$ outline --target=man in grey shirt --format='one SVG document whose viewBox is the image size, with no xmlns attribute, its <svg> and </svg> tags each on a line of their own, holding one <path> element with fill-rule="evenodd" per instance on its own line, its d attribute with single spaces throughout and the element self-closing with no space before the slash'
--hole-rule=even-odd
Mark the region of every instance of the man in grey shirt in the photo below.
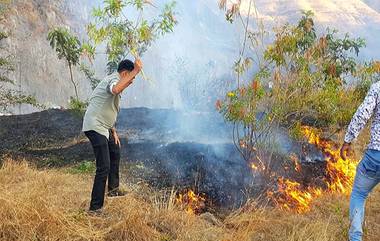
<svg viewBox="0 0 380 241">
<path fill-rule="evenodd" d="M 124 60 L 120 62 L 117 72 L 108 76 L 102 81 L 97 86 L 90 97 L 89 104 L 84 117 L 82 130 L 89 139 L 92 145 L 96 159 L 96 173 L 93 186 L 90 205 L 90 211 L 98 211 L 103 207 L 106 184 L 108 178 L 108 196 L 119 196 L 123 194 L 119 191 L 119 173 L 120 151 L 120 141 L 118 136 L 114 127 L 120 107 L 120 96 L 123 90 L 132 84 L 136 76 L 141 71 L 142 63 L 138 58 L 134 64 L 131 60 Z"/>
</svg>

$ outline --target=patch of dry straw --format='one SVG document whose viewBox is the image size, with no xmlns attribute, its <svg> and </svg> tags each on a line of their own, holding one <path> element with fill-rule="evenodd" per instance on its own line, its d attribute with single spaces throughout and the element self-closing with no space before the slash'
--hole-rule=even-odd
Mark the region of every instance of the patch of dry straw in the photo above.
<svg viewBox="0 0 380 241">
<path fill-rule="evenodd" d="M 151 192 L 137 191 L 130 190 L 130 194 L 126 197 L 114 199 L 107 199 L 103 215 L 99 217 L 90 216 L 86 213 L 92 182 L 92 176 L 68 174 L 60 170 L 37 170 L 29 166 L 26 162 L 18 163 L 7 159 L 0 170 L 0 240 L 134 240 L 138 241 L 165 240 L 175 240 L 192 241 L 199 240 L 222 241 L 242 241 L 246 240 L 259 241 L 338 241 L 347 240 L 348 218 L 348 198 L 337 195 L 326 196 L 316 200 L 310 213 L 302 215 L 295 214 L 269 208 L 253 208 L 254 205 L 248 205 L 238 210 L 221 220 L 209 214 L 200 216 L 190 215 L 180 210 L 173 205 L 173 195 L 163 198 Z M 366 241 L 377 241 L 380 233 L 380 214 L 380 192 L 375 192 L 370 199 L 367 212 L 368 216 L 366 228 Z"/>
</svg>

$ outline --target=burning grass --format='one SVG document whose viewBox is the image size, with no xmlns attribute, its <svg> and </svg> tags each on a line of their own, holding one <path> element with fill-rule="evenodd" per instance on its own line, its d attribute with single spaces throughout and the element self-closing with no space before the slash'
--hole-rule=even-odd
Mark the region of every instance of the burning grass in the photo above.
<svg viewBox="0 0 380 241">
<path fill-rule="evenodd" d="M 191 189 L 183 193 L 179 193 L 176 198 L 175 203 L 175 204 L 184 208 L 188 214 L 197 214 L 202 213 L 205 208 L 206 204 L 206 199 L 205 195 L 201 194 L 197 194 L 192 190 Z"/>
<path fill-rule="evenodd" d="M 294 241 L 336 241 L 347 240 L 346 232 L 348 227 L 348 199 L 346 195 L 338 194 L 327 194 L 313 200 L 313 209 L 305 214 L 298 214 L 270 208 L 257 208 L 253 202 L 222 218 L 218 218 L 210 214 L 194 215 L 179 209 L 175 204 L 175 194 L 163 197 L 148 190 L 131 186 L 127 188 L 130 194 L 126 198 L 107 199 L 103 216 L 95 217 L 87 215 L 85 211 L 87 207 L 92 180 L 92 176 L 72 174 L 59 170 L 37 170 L 24 163 L 16 163 L 9 160 L 4 162 L 0 172 L 0 240 L 179 240 L 222 240 L 226 241 L 245 240 L 281 241 L 285 240 Z M 367 212 L 369 221 L 366 230 L 367 241 L 377 241 L 380 230 L 378 224 L 380 215 L 380 192 L 377 191 L 370 199 Z"/>
<path fill-rule="evenodd" d="M 268 196 L 274 203 L 278 207 L 285 210 L 293 210 L 299 213 L 302 213 L 310 211 L 312 202 L 324 193 L 339 193 L 345 195 L 349 195 L 354 181 L 358 161 L 354 159 L 343 160 L 340 156 L 340 145 L 330 140 L 321 138 L 317 130 L 310 127 L 304 126 L 301 130 L 309 143 L 316 146 L 323 154 L 326 164 L 324 172 L 323 187 L 315 183 L 311 183 L 305 186 L 298 182 L 297 181 L 279 177 L 277 184 L 277 189 L 275 193 L 270 189 L 267 193 Z M 301 173 L 302 165 L 300 165 L 296 157 L 292 156 L 291 159 L 294 164 L 294 168 L 297 173 Z"/>
<path fill-rule="evenodd" d="M 305 135 L 308 139 L 309 143 L 316 145 L 323 153 L 325 157 L 325 161 L 327 162 L 327 178 L 328 190 L 334 192 L 338 192 L 346 194 L 349 194 L 351 190 L 353 184 L 356 171 L 356 167 L 359 161 L 352 159 L 348 158 L 347 160 L 343 160 L 340 156 L 340 146 L 334 142 L 324 139 L 320 138 L 316 131 L 311 128 L 305 127 L 304 126 L 303 131 Z"/>
</svg>

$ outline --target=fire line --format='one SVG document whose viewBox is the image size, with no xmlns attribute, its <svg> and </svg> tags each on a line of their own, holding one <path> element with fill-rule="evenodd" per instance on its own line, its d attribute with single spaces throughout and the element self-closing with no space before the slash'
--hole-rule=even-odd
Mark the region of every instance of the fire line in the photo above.
<svg viewBox="0 0 380 241">
<path fill-rule="evenodd" d="M 310 211 L 310 207 L 314 199 L 320 196 L 324 193 L 340 193 L 346 195 L 350 193 L 353 184 L 358 162 L 357 160 L 351 159 L 343 160 L 340 155 L 339 145 L 330 140 L 328 140 L 321 138 L 316 129 L 306 126 L 301 128 L 304 135 L 309 143 L 316 146 L 323 153 L 326 164 L 325 176 L 324 181 L 327 187 L 323 189 L 316 186 L 303 186 L 298 182 L 283 178 L 279 178 L 277 183 L 278 187 L 278 193 L 275 195 L 272 190 L 267 192 L 268 197 L 274 202 L 277 207 L 286 210 L 293 210 L 299 213 L 302 213 Z M 301 170 L 298 162 L 293 160 L 296 171 Z"/>
</svg>

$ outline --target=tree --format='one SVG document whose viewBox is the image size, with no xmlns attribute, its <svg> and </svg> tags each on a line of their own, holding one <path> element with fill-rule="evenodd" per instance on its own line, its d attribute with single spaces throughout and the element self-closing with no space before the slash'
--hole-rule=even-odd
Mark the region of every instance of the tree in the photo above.
<svg viewBox="0 0 380 241">
<path fill-rule="evenodd" d="M 1 83 L 6 84 L 14 85 L 14 81 L 9 78 L 9 74 L 15 70 L 14 64 L 12 62 L 12 56 L 10 55 L 2 54 L 0 57 L 0 110 L 7 111 L 11 105 L 12 106 L 19 104 L 28 104 L 32 105 L 36 107 L 43 107 L 38 104 L 34 96 L 24 94 L 23 92 L 7 89 Z M 5 33 L 0 31 L 0 43 L 9 36 Z M 6 50 L 2 45 L 0 48 L 4 54 L 8 52 Z"/>
<path fill-rule="evenodd" d="M 263 173 L 270 172 L 270 154 L 267 150 L 272 151 L 271 135 L 271 131 L 276 123 L 265 112 L 269 105 L 266 102 L 265 90 L 263 86 L 251 76 L 245 76 L 252 67 L 253 62 L 256 68 L 262 69 L 265 65 L 262 56 L 265 48 L 264 39 L 267 34 L 263 26 L 262 20 L 259 19 L 253 0 L 249 1 L 248 13 L 242 14 L 240 9 L 241 1 L 235 1 L 219 0 L 219 8 L 226 12 L 226 20 L 232 24 L 238 19 L 237 23 L 244 29 L 244 38 L 239 51 L 239 55 L 233 67 L 236 77 L 236 82 L 232 84 L 238 88 L 228 92 L 225 101 L 219 100 L 216 103 L 217 109 L 222 113 L 225 119 L 233 124 L 233 139 L 235 146 L 249 166 L 259 170 Z M 252 24 L 253 20 L 258 27 L 257 31 L 250 30 L 249 26 Z M 257 73 L 258 77 L 264 77 L 269 74 L 263 70 Z M 252 49 L 252 53 L 247 51 Z"/>
<path fill-rule="evenodd" d="M 327 29 L 327 34 L 317 34 L 312 12 L 305 12 L 297 24 L 286 24 L 275 30 L 273 44 L 266 45 L 262 40 L 264 31 L 255 32 L 249 31 L 251 7 L 245 21 L 240 13 L 240 2 L 234 3 L 229 9 L 225 0 L 220 0 L 220 8 L 227 9 L 226 18 L 231 22 L 240 17 L 246 34 L 239 57 L 234 67 L 237 78 L 237 88 L 229 92 L 224 101 L 217 101 L 217 107 L 226 119 L 234 124 L 234 140 L 238 149 L 249 164 L 266 171 L 270 171 L 270 158 L 265 154 L 260 156 L 259 152 L 265 149 L 269 151 L 273 148 L 269 145 L 260 146 L 274 129 L 283 128 L 295 137 L 301 137 L 301 125 L 308 125 L 337 131 L 347 125 L 354 112 L 364 97 L 369 85 L 374 81 L 380 70 L 378 62 L 361 63 L 358 58 L 358 54 L 361 48 L 365 46 L 364 40 L 360 38 L 354 39 L 347 34 L 342 38 L 338 36 L 336 30 Z M 248 43 L 253 51 L 249 52 L 245 51 Z M 249 5 L 253 7 L 253 0 L 251 0 Z M 251 63 L 255 63 L 254 70 Z M 263 161 L 266 157 L 268 162 Z"/>
<path fill-rule="evenodd" d="M 134 56 L 141 56 L 151 45 L 157 39 L 167 33 L 172 32 L 177 22 L 174 16 L 174 12 L 175 2 L 171 2 L 165 5 L 161 12 L 158 16 L 154 17 L 149 16 L 149 20 L 144 17 L 144 9 L 148 7 L 153 8 L 157 8 L 150 1 L 136 0 L 105 0 L 103 7 L 95 8 L 92 14 L 95 19 L 94 22 L 88 25 L 88 34 L 92 43 L 96 46 L 104 42 L 107 44 L 108 66 L 108 73 L 112 72 L 116 69 L 118 62 L 125 58 L 130 54 Z M 125 13 L 132 8 L 138 11 L 134 20 L 130 18 L 131 14 Z M 87 45 L 87 53 L 94 53 L 94 49 Z"/>
<path fill-rule="evenodd" d="M 79 100 L 78 90 L 77 89 L 77 85 L 73 78 L 73 74 L 72 70 L 73 66 L 76 66 L 79 62 L 82 51 L 81 43 L 77 37 L 73 35 L 65 28 L 60 27 L 52 30 L 48 33 L 48 39 L 52 48 L 57 52 L 59 59 L 65 59 L 68 65 L 70 74 L 70 78 L 75 90 L 76 99 Z"/>
</svg>

